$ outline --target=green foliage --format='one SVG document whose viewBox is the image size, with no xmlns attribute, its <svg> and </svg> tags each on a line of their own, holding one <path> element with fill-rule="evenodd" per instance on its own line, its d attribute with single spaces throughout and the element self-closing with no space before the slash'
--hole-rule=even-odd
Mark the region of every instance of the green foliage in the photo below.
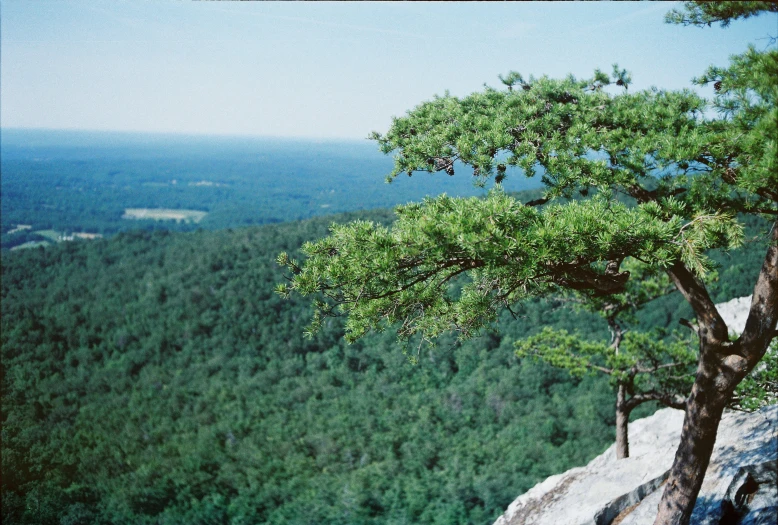
<svg viewBox="0 0 778 525">
<path fill-rule="evenodd" d="M 668 92 L 654 89 L 635 93 L 608 94 L 601 89 L 608 79 L 599 70 L 591 80 L 535 78 L 526 82 L 516 71 L 501 79 L 509 88 L 521 82 L 522 90 L 499 91 L 489 88 L 461 99 L 447 95 L 422 104 L 395 121 L 385 135 L 373 133 L 383 152 L 396 152 L 390 180 L 403 173 L 444 171 L 452 176 L 455 162 L 468 164 L 481 184 L 493 175 L 498 183 L 506 177 L 506 166 L 520 166 L 529 177 L 542 167 L 545 196 L 532 205 L 577 195 L 581 198 L 536 209 L 501 195 L 498 187 L 486 200 L 440 198 L 398 208 L 398 222 L 389 230 L 364 223 L 337 227 L 328 238 L 305 247 L 306 260 L 301 265 L 282 256 L 279 262 L 288 266 L 294 277 L 280 292 L 322 293 L 311 328 L 313 332 L 328 315 L 346 314 L 350 340 L 400 321 L 400 339 L 417 334 L 426 340 L 453 328 L 467 338 L 494 320 L 497 307 L 508 307 L 527 297 L 560 289 L 587 290 L 595 296 L 621 292 L 629 275 L 619 267 L 630 256 L 658 270 L 678 261 L 703 278 L 716 266 L 705 253 L 716 248 L 733 249 L 742 243 L 743 229 L 735 214 L 743 212 L 775 213 L 773 134 L 762 109 L 775 108 L 769 79 L 759 102 L 740 103 L 735 120 L 704 120 L 705 101 L 688 91 Z M 614 66 L 613 79 L 627 88 L 629 73 Z M 727 150 L 735 134 L 753 138 Z M 613 195 L 627 194 L 631 201 L 621 205 Z M 732 75 L 743 78 L 735 57 Z M 455 279 L 465 273 L 464 284 Z M 766 141 L 759 133 L 769 131 Z"/>
<path fill-rule="evenodd" d="M 775 2 L 753 1 L 720 1 L 716 2 L 704 1 L 689 1 L 684 3 L 683 9 L 674 9 L 667 13 L 665 20 L 669 23 L 681 24 L 685 25 L 708 26 L 718 22 L 722 27 L 726 27 L 733 21 L 741 18 L 745 19 L 766 12 L 778 12 L 778 6 Z"/>
<path fill-rule="evenodd" d="M 501 82 L 511 91 L 516 84 L 522 87 L 528 85 L 524 80 L 522 75 L 519 72 L 511 71 L 505 76 L 500 75 L 498 76 Z"/>
<path fill-rule="evenodd" d="M 730 184 L 735 184 L 739 191 L 746 193 L 742 198 L 746 207 L 758 211 L 760 206 L 759 196 L 774 201 L 778 199 L 778 100 L 778 50 L 774 49 L 760 53 L 751 45 L 746 53 L 732 57 L 728 68 L 710 67 L 702 77 L 695 79 L 696 83 L 703 85 L 713 83 L 716 91 L 715 106 L 722 116 L 722 121 L 711 123 L 713 127 L 722 128 L 716 140 L 709 145 L 711 156 L 727 160 L 717 165 L 708 163 L 708 173 L 700 178 L 706 182 L 717 177 Z"/>
<path fill-rule="evenodd" d="M 283 302 L 272 290 L 282 277 L 274 256 L 282 250 L 299 259 L 298 246 L 326 235 L 330 219 L 216 232 L 133 232 L 102 240 L 3 254 L 1 291 L 2 515 L 8 523 L 387 523 L 490 523 L 519 494 L 550 475 L 584 463 L 613 442 L 613 393 L 605 377 L 571 378 L 566 371 L 514 358 L 513 341 L 538 333 L 544 325 L 579 334 L 582 340 L 606 340 L 609 329 L 601 317 L 585 310 L 571 312 L 564 298 L 530 298 L 497 314 L 498 333 L 485 330 L 483 335 L 461 343 L 444 334 L 435 347 L 421 349 L 416 366 L 410 365 L 391 332 L 369 335 L 350 345 L 344 344 L 342 318 L 327 319 L 311 340 L 300 332 L 312 308 L 297 296 Z M 748 226 L 744 248 L 713 256 L 724 279 L 711 285 L 722 300 L 746 294 L 764 247 L 764 222 Z M 642 329 L 677 324 L 679 299 L 670 295 L 653 302 L 636 316 Z M 395 217 L 390 211 L 337 216 L 336 223 L 359 220 L 387 226 Z"/>
<path fill-rule="evenodd" d="M 133 232 L 107 239 L 4 254 L 2 261 L 2 495 L 4 523 L 166 523 L 491 523 L 514 497 L 549 475 L 585 462 L 609 445 L 614 423 L 607 380 L 570 378 L 564 371 L 514 359 L 511 342 L 520 333 L 533 334 L 545 321 L 568 330 L 585 325 L 592 337 L 602 337 L 608 329 L 587 313 L 572 315 L 543 300 L 531 301 L 516 308 L 517 321 L 509 317 L 499 322 L 503 335 L 490 332 L 464 343 L 444 336 L 435 348 L 424 348 L 413 367 L 389 334 L 372 334 L 350 345 L 344 343 L 342 319 L 329 319 L 312 339 L 303 339 L 300 328 L 312 311 L 299 297 L 283 302 L 272 290 L 282 277 L 273 255 L 285 249 L 294 257 L 300 244 L 325 235 L 330 219 L 218 232 L 167 233 Z M 338 216 L 337 222 L 360 220 L 387 225 L 393 218 L 389 211 Z"/>
<path fill-rule="evenodd" d="M 396 208 L 397 219 L 390 229 L 364 221 L 333 227 L 328 238 L 302 247 L 307 258 L 304 268 L 283 253 L 278 261 L 294 273 L 290 283 L 277 289 L 285 297 L 293 290 L 305 295 L 321 292 L 325 299 L 316 301 L 316 312 L 309 333 L 314 333 L 328 315 L 347 313 L 347 335 L 352 342 L 372 328 L 381 329 L 402 321 L 398 334 L 404 340 L 418 333 L 424 340 L 435 337 L 454 328 L 467 339 L 495 319 L 497 308 L 562 287 L 583 289 L 594 287 L 609 294 L 622 289 L 629 275 L 598 268 L 599 261 L 622 261 L 627 255 L 661 267 L 677 256 L 694 263 L 701 273 L 706 268 L 700 254 L 725 229 L 731 245 L 739 241 L 740 231 L 728 216 L 715 215 L 698 217 L 686 229 L 678 216 L 665 221 L 655 220 L 662 210 L 653 202 L 631 208 L 609 199 L 606 193 L 586 201 L 538 208 L 523 205 L 497 188 L 485 199 L 440 197 Z M 454 279 L 462 275 L 469 277 L 464 285 Z"/>
<path fill-rule="evenodd" d="M 618 64 L 613 64 L 613 68 L 612 77 L 616 85 L 627 89 L 629 85 L 632 81 L 630 73 L 624 69 L 619 69 Z"/>
<path fill-rule="evenodd" d="M 681 338 L 676 331 L 669 335 L 666 330 L 637 331 L 625 327 L 626 322 L 634 325 L 640 315 L 640 310 L 655 299 L 668 295 L 674 290 L 667 276 L 656 268 L 628 258 L 622 266 L 632 274 L 622 293 L 605 296 L 586 296 L 582 294 L 569 294 L 564 299 L 578 308 L 595 313 L 607 321 L 611 337 L 607 344 L 603 339 L 593 342 L 568 332 L 547 327 L 534 336 L 516 341 L 514 345 L 518 359 L 531 358 L 568 371 L 575 376 L 582 376 L 587 373 L 602 373 L 609 376 L 611 384 L 618 392 L 616 406 L 617 420 L 625 424 L 632 410 L 647 402 L 656 401 L 666 406 L 680 407 L 694 380 L 694 366 L 697 360 L 694 341 Z M 627 427 L 623 425 L 617 432 L 617 449 L 626 456 L 628 444 Z"/>
<path fill-rule="evenodd" d="M 606 366 L 613 368 L 608 362 L 608 357 L 618 357 L 613 352 L 609 352 L 609 345 L 599 342 L 592 342 L 584 340 L 563 330 L 555 330 L 549 327 L 545 327 L 542 331 L 534 336 L 520 340 L 515 343 L 517 358 L 522 359 L 530 357 L 549 364 L 558 368 L 566 369 L 573 375 L 582 376 L 597 366 L 591 359 L 605 356 Z M 632 365 L 627 364 L 626 368 Z"/>
<path fill-rule="evenodd" d="M 729 407 L 735 409 L 749 412 L 757 410 L 765 406 L 778 403 L 778 341 L 774 341 L 768 349 L 764 357 L 755 370 L 740 383 L 734 393 Z"/>
<path fill-rule="evenodd" d="M 579 80 L 571 76 L 560 81 L 545 77 L 530 80 L 525 89 L 502 92 L 489 88 L 461 99 L 447 95 L 419 105 L 402 118 L 395 119 L 391 128 L 385 135 L 373 133 L 383 152 L 399 151 L 390 179 L 402 173 L 445 171 L 452 176 L 454 160 L 472 166 L 474 175 L 482 182 L 495 173 L 502 180 L 506 166 L 520 166 L 529 178 L 542 166 L 547 171 L 542 180 L 548 187 L 548 196 L 571 195 L 577 189 L 585 191 L 592 187 L 604 188 L 615 184 L 628 185 L 646 181 L 652 173 L 660 173 L 676 162 L 678 150 L 692 156 L 704 147 L 706 136 L 698 121 L 706 102 L 689 91 L 671 92 L 652 90 L 632 94 L 610 95 L 600 88 L 610 80 L 599 70 L 592 79 Z M 614 82 L 626 85 L 630 82 L 628 73 L 614 65 Z M 672 186 L 672 178 L 663 182 Z"/>
<path fill-rule="evenodd" d="M 516 353 L 519 358 L 533 357 L 578 376 L 598 371 L 609 375 L 614 386 L 618 383 L 634 379 L 635 392 L 653 391 L 658 392 L 687 392 L 694 378 L 689 372 L 697 358 L 694 341 L 677 333 L 667 334 L 661 331 L 645 332 L 628 331 L 618 349 L 602 342 L 590 342 L 561 330 L 545 327 L 540 333 L 515 343 Z"/>
<path fill-rule="evenodd" d="M 621 266 L 623 270 L 629 272 L 630 278 L 625 285 L 623 292 L 604 296 L 574 293 L 567 296 L 574 308 L 582 309 L 596 314 L 609 321 L 609 325 L 615 322 L 622 325 L 635 323 L 642 314 L 644 307 L 653 301 L 676 291 L 669 278 L 661 269 L 644 263 L 630 257 L 624 260 Z M 716 274 L 714 270 L 709 277 L 714 278 Z"/>
</svg>

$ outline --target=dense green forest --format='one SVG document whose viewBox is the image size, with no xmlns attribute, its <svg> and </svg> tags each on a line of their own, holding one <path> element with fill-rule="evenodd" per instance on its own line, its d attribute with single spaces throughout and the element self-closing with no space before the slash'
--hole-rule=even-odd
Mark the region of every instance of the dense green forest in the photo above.
<svg viewBox="0 0 778 525">
<path fill-rule="evenodd" d="M 340 319 L 334 319 L 312 340 L 303 339 L 302 328 L 312 312 L 306 300 L 282 301 L 272 290 L 284 275 L 274 261 L 281 250 L 294 255 L 304 241 L 323 237 L 330 222 L 363 218 L 388 223 L 392 212 L 370 211 L 275 225 L 185 233 L 134 231 L 107 238 L 2 254 L 2 514 L 6 523 L 204 524 L 217 523 L 489 523 L 519 494 L 547 476 L 586 462 L 613 442 L 613 392 L 606 380 L 598 377 L 570 378 L 565 372 L 514 357 L 512 342 L 549 324 L 592 338 L 609 337 L 601 318 L 576 312 L 551 299 L 530 301 L 503 315 L 495 330 L 463 343 L 446 337 L 433 348 L 423 347 L 417 365 L 407 358 L 418 350 L 399 346 L 392 331 L 371 335 L 351 345 L 345 344 Z M 748 231 L 749 242 L 738 252 L 715 255 L 727 288 L 713 286 L 714 299 L 721 301 L 749 293 L 764 252 L 762 225 L 754 221 Z M 691 317 L 685 302 L 670 295 L 652 304 L 640 321 L 647 326 L 676 326 L 680 316 Z"/>
</svg>

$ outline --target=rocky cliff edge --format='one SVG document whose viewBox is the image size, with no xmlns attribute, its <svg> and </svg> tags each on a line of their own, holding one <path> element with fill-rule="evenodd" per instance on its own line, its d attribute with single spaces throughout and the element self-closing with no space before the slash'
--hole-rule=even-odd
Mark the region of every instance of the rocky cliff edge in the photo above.
<svg viewBox="0 0 778 525">
<path fill-rule="evenodd" d="M 651 416 L 629 424 L 631 458 L 616 460 L 615 444 L 588 464 L 548 478 L 517 498 L 494 525 L 651 525 L 680 439 L 684 412 L 667 408 L 658 411 Z M 722 420 L 711 460 L 691 521 L 695 525 L 729 524 L 734 525 L 775 525 L 778 521 L 778 405 L 772 405 L 753 413 L 726 412 Z"/>
</svg>

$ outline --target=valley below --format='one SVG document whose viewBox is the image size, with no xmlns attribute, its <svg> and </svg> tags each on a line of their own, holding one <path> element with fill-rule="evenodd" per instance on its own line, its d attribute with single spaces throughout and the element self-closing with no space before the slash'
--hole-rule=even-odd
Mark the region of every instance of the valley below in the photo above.
<svg viewBox="0 0 778 525">
<path fill-rule="evenodd" d="M 228 186 L 198 184 L 203 174 L 178 175 L 176 187 L 132 186 L 161 192 L 130 198 L 112 159 L 94 174 L 62 175 L 52 188 L 77 178 L 86 200 L 54 197 L 22 188 L 37 179 L 7 171 L 22 164 L 3 158 L 2 355 L 2 516 L 14 523 L 344 523 L 410 523 L 419 524 L 492 523 L 515 497 L 549 476 L 588 462 L 614 442 L 614 389 L 603 376 L 574 377 L 562 370 L 515 356 L 513 342 L 552 325 L 591 340 L 609 339 L 606 321 L 555 298 L 529 300 L 502 314 L 493 328 L 466 342 L 446 335 L 432 347 L 398 343 L 393 329 L 371 334 L 351 345 L 344 342 L 343 318 L 333 318 L 310 340 L 302 335 L 313 311 L 304 299 L 282 300 L 273 290 L 288 277 L 275 261 L 281 251 L 299 258 L 302 244 L 324 237 L 330 225 L 359 219 L 387 225 L 395 218 L 386 201 L 373 199 L 371 185 L 362 193 L 340 192 L 341 179 L 287 185 L 260 198 L 246 190 L 250 177 L 223 177 Z M 750 222 L 745 247 L 729 253 L 713 253 L 721 283 L 711 285 L 717 303 L 748 294 L 764 252 L 763 223 Z M 681 317 L 691 318 L 689 307 L 675 294 L 658 299 L 637 318 L 635 326 L 674 328 Z M 648 415 L 658 407 L 649 403 L 634 412 L 633 419 Z M 138 202 L 132 221 L 122 217 L 132 202 Z M 523 201 L 538 197 L 537 190 L 518 195 Z M 419 198 L 426 185 L 401 198 Z M 289 212 L 283 215 L 262 215 L 270 208 Z M 242 200 L 220 192 L 245 192 Z M 328 165 L 320 158 L 309 165 Z"/>
</svg>

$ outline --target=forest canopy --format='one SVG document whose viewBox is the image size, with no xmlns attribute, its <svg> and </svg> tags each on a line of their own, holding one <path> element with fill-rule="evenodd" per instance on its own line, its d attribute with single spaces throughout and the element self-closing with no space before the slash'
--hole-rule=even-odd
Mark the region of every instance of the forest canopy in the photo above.
<svg viewBox="0 0 778 525">
<path fill-rule="evenodd" d="M 326 235 L 328 225 L 357 219 L 389 225 L 394 215 L 379 211 L 293 223 L 214 232 L 133 232 L 107 239 L 15 252 L 2 257 L 2 330 L 2 515 L 13 523 L 211 523 L 215 521 L 293 523 L 308 520 L 333 523 L 380 523 L 402 519 L 416 523 L 492 522 L 517 495 L 548 476 L 586 462 L 613 442 L 613 392 L 605 377 L 571 378 L 566 372 L 514 357 L 513 341 L 538 333 L 545 323 L 595 342 L 608 337 L 607 324 L 597 316 L 569 310 L 562 301 L 533 300 L 500 315 L 496 331 L 460 344 L 446 335 L 412 366 L 391 331 L 370 335 L 350 345 L 344 343 L 342 319 L 331 319 L 313 339 L 304 339 L 302 329 L 312 310 L 303 300 L 282 301 L 272 290 L 283 274 L 273 259 L 283 249 L 296 258 L 298 246 Z M 746 230 L 744 247 L 732 253 L 714 252 L 720 278 L 712 289 L 717 302 L 747 294 L 764 249 L 764 241 L 756 236 L 764 225 L 755 223 Z M 643 328 L 674 326 L 678 317 L 691 317 L 689 306 L 668 295 L 654 302 L 636 321 Z"/>
</svg>

